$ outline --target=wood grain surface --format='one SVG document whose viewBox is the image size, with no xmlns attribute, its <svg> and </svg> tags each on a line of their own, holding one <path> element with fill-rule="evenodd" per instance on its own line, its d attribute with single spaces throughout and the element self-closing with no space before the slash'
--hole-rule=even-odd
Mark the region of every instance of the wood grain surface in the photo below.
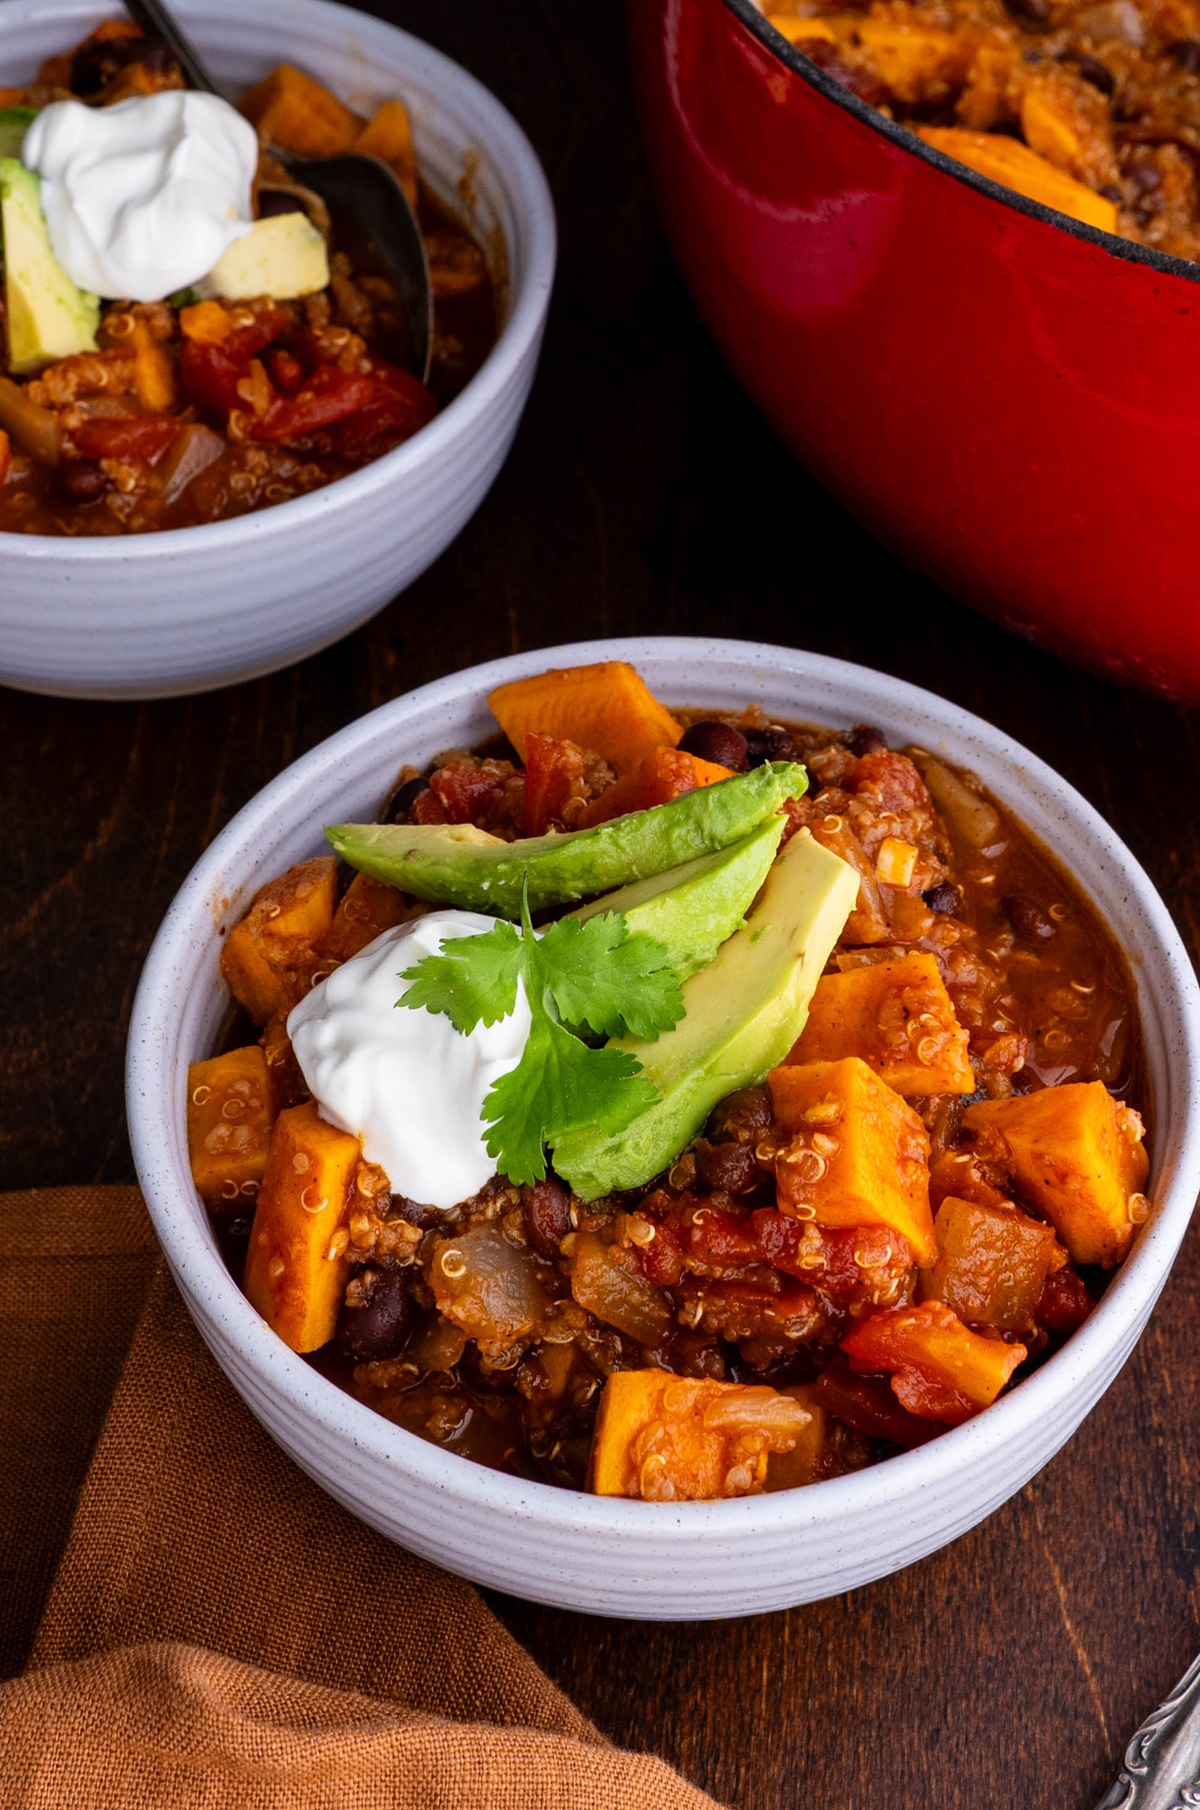
<svg viewBox="0 0 1200 1810">
<path fill-rule="evenodd" d="M 480 75 L 519 117 L 542 155 L 559 207 L 562 261 L 543 365 L 511 458 L 479 513 L 442 561 L 358 635 L 288 673 L 199 699 L 124 705 L 68 703 L 0 690 L 0 787 L 5 856 L 0 872 L 0 1187 L 133 1178 L 122 1110 L 123 1039 L 140 965 L 162 914 L 193 861 L 230 816 L 284 765 L 371 706 L 463 665 L 588 634 L 713 633 L 777 642 L 853 658 L 929 687 L 997 722 L 1056 766 L 1100 809 L 1155 876 L 1193 952 L 1200 944 L 1200 753 L 1197 715 L 1070 670 L 968 612 L 895 561 L 825 497 L 752 412 L 709 345 L 669 260 L 642 170 L 618 6 L 537 0 L 392 0 L 376 9 L 433 41 Z M 548 1670 L 616 1741 L 657 1750 L 720 1798 L 749 1810 L 1088 1809 L 1112 1775 L 1125 1740 L 1199 1648 L 1200 1266 L 1192 1237 L 1133 1360 L 1066 1450 L 1010 1504 L 949 1550 L 854 1595 L 762 1619 L 700 1626 L 616 1624 L 502 1600 L 498 1610 Z"/>
</svg>

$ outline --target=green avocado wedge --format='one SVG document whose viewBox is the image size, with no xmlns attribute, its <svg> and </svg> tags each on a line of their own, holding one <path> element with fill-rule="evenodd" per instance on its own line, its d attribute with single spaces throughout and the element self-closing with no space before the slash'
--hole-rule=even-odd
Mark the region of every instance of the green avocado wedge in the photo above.
<svg viewBox="0 0 1200 1810">
<path fill-rule="evenodd" d="M 655 876 L 634 882 L 568 914 L 583 922 L 607 911 L 624 915 L 630 933 L 649 934 L 666 947 L 676 976 L 682 981 L 709 963 L 721 945 L 741 926 L 768 873 L 784 829 L 784 818 L 777 812 L 749 836 L 732 845 Z"/>
<path fill-rule="evenodd" d="M 36 109 L 24 106 L 0 107 L 0 157 L 18 159 L 26 133 L 37 116 Z"/>
<path fill-rule="evenodd" d="M 693 790 L 670 802 L 581 830 L 505 842 L 469 826 L 342 824 L 325 829 L 334 850 L 355 868 L 425 901 L 519 919 L 524 884 L 531 911 L 584 899 L 678 867 L 745 839 L 776 813 L 786 800 L 802 796 L 808 784 L 804 767 L 794 763 L 767 763 L 748 773 Z"/>
<path fill-rule="evenodd" d="M 554 1143 L 553 1168 L 582 1200 L 595 1200 L 617 1190 L 640 1187 L 665 1170 L 698 1134 L 715 1104 L 736 1089 L 759 1082 L 783 1059 L 802 1030 L 816 983 L 857 899 L 859 878 L 853 869 L 800 830 L 775 862 L 747 923 L 721 946 L 711 963 L 683 985 L 684 1018 L 653 1042 L 629 1038 L 612 1039 L 606 1047 L 634 1054 L 660 1098 L 615 1135 L 595 1125 L 568 1131 Z"/>
<path fill-rule="evenodd" d="M 13 158 L 0 158 L 0 236 L 2 243 L 7 370 L 16 375 L 32 374 L 51 362 L 78 353 L 97 350 L 95 334 L 99 319 L 99 299 L 79 289 L 54 255 L 42 209 L 40 180 Z"/>
</svg>

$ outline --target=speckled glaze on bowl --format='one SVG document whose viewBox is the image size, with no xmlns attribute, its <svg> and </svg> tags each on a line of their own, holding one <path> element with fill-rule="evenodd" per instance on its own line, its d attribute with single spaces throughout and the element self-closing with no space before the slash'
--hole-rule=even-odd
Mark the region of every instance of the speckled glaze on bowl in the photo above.
<svg viewBox="0 0 1200 1810">
<path fill-rule="evenodd" d="M 413 439 L 352 475 L 307 496 L 235 520 L 141 536 L 66 538 L 0 533 L 0 682 L 36 691 L 92 698 L 158 697 L 203 691 L 270 672 L 308 656 L 352 631 L 421 574 L 456 536 L 482 500 L 505 458 L 532 382 L 552 285 L 555 256 L 554 209 L 541 167 L 526 137 L 497 99 L 458 65 L 419 40 L 371 16 L 322 0 L 178 0 L 180 16 L 219 78 L 236 87 L 253 83 L 284 57 L 309 69 L 364 112 L 398 92 L 409 104 L 418 156 L 430 184 L 462 211 L 468 195 L 470 221 L 486 247 L 502 243 L 507 264 L 508 312 L 497 345 L 462 394 Z M 28 79 L 41 60 L 80 39 L 110 7 L 91 0 L 5 0 L 0 9 L 0 83 Z"/>
<path fill-rule="evenodd" d="M 145 966 L 133 1012 L 127 1063 L 127 1110 L 139 1178 L 171 1268 L 204 1339 L 253 1412 L 302 1469 L 368 1524 L 449 1569 L 520 1596 L 595 1613 L 650 1619 L 702 1619 L 758 1613 L 843 1592 L 925 1556 L 970 1528 L 1018 1490 L 1069 1437 L 1124 1363 L 1162 1287 L 1200 1188 L 1200 997 L 1186 952 L 1150 880 L 1093 809 L 1043 763 L 988 724 L 920 690 L 861 667 L 782 648 L 728 641 L 656 638 L 588 643 L 521 654 L 432 683 L 369 714 L 294 764 L 241 811 L 195 866 L 166 917 Z M 1151 1187 L 1155 1207 L 1132 1252 L 1085 1326 L 1045 1366 L 984 1414 L 924 1447 L 856 1474 L 790 1492 L 719 1503 L 652 1505 L 587 1496 L 497 1474 L 421 1441 L 336 1390 L 270 1333 L 225 1271 L 189 1174 L 185 1129 L 186 1064 L 210 1053 L 228 1000 L 218 972 L 219 928 L 235 923 L 254 889 L 290 864 L 322 850 L 321 825 L 377 813 L 399 766 L 478 740 L 493 729 L 485 698 L 494 686 L 556 666 L 612 657 L 632 660 L 664 701 L 723 708 L 759 701 L 772 716 L 829 724 L 876 723 L 897 742 L 916 741 L 973 770 L 1065 864 L 1111 926 L 1136 979 L 1154 1108 Z"/>
</svg>

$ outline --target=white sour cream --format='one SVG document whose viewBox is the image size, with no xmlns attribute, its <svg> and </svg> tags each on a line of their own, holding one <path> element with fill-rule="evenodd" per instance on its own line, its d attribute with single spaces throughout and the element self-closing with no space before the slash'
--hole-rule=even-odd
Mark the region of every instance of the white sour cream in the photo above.
<svg viewBox="0 0 1200 1810">
<path fill-rule="evenodd" d="M 318 984 L 291 1012 L 286 1026 L 300 1068 L 325 1120 L 361 1138 L 366 1159 L 384 1170 L 395 1193 L 444 1210 L 474 1195 L 496 1173 L 496 1163 L 485 1150 L 481 1114 L 484 1098 L 495 1081 L 518 1065 L 528 1039 L 532 1018 L 522 989 L 513 1012 L 498 1023 L 461 1036 L 447 1016 L 396 1006 L 409 984 L 398 979 L 402 971 L 441 949 L 444 940 L 487 932 L 496 920 L 476 913 L 445 909 L 386 932 Z"/>
<path fill-rule="evenodd" d="M 168 91 L 93 109 L 73 100 L 52 103 L 40 111 L 24 138 L 20 160 L 40 177 L 42 202 L 54 254 L 78 286 L 107 298 L 157 301 L 206 277 L 229 246 L 253 225 L 252 192 L 259 147 L 255 130 L 228 102 L 204 92 Z"/>
</svg>

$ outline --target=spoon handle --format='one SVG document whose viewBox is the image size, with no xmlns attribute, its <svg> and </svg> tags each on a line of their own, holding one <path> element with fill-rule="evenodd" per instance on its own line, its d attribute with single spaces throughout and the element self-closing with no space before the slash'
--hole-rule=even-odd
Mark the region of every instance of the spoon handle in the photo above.
<svg viewBox="0 0 1200 1810">
<path fill-rule="evenodd" d="M 1095 1810 L 1200 1810 L 1200 1659 L 1198 1655 L 1166 1701 L 1150 1713 L 1127 1746 L 1121 1773 Z"/>
<path fill-rule="evenodd" d="M 135 22 L 147 32 L 163 41 L 180 66 L 190 87 L 208 92 L 224 99 L 228 98 L 208 70 L 198 51 L 167 9 L 156 0 L 124 0 L 126 9 Z"/>
</svg>

